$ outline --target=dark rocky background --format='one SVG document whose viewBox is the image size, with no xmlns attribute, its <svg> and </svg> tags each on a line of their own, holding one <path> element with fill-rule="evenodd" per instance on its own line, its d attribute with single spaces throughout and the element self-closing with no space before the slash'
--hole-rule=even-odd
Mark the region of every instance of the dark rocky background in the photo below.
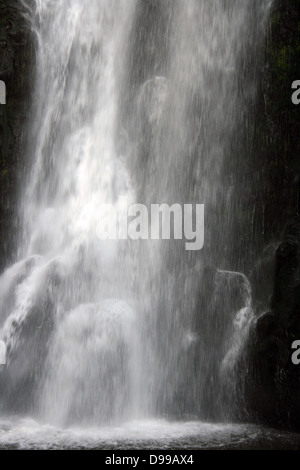
<svg viewBox="0 0 300 470">
<path fill-rule="evenodd" d="M 292 105 L 292 82 L 300 79 L 300 0 L 275 0 L 264 55 L 249 57 L 244 72 L 244 81 L 251 70 L 251 62 L 257 60 L 261 63 L 258 79 L 259 89 L 255 100 L 251 103 L 248 120 L 241 131 L 245 133 L 244 147 L 236 148 L 240 160 L 234 160 L 234 168 L 227 162 L 229 174 L 234 171 L 237 190 L 233 198 L 237 215 L 233 228 L 233 243 L 228 255 L 229 260 L 236 252 L 244 254 L 235 263 L 235 268 L 244 271 L 251 278 L 257 320 L 253 325 L 248 342 L 237 366 L 236 374 L 240 379 L 239 390 L 244 397 L 242 413 L 237 413 L 238 418 L 287 427 L 291 426 L 300 429 L 300 368 L 291 363 L 291 344 L 296 339 L 300 339 L 300 220 L 299 216 L 300 196 L 300 106 Z M 7 88 L 7 104 L 0 108 L 0 271 L 16 257 L 17 234 L 18 230 L 17 203 L 24 176 L 27 126 L 31 118 L 35 61 L 34 40 L 27 26 L 26 13 L 19 0 L 0 0 L 0 80 L 5 81 Z M 241 186 L 245 189 L 241 198 Z"/>
<path fill-rule="evenodd" d="M 264 64 L 261 72 L 259 92 L 252 110 L 253 122 L 253 147 L 250 162 L 252 174 L 251 179 L 252 194 L 248 196 L 249 210 L 253 204 L 251 239 L 243 241 L 245 250 L 249 242 L 249 274 L 252 283 L 256 320 L 252 327 L 248 341 L 237 365 L 236 375 L 240 378 L 239 390 L 244 400 L 242 413 L 238 413 L 243 420 L 246 416 L 249 420 L 277 426 L 300 429 L 300 366 L 293 365 L 291 358 L 293 351 L 291 347 L 294 340 L 300 339 L 300 169 L 300 106 L 293 105 L 291 98 L 293 92 L 291 88 L 292 82 L 300 78 L 300 0 L 277 0 L 274 4 L 265 51 Z M 245 217 L 250 219 L 250 213 Z"/>
<path fill-rule="evenodd" d="M 35 58 L 33 42 L 33 38 L 30 32 L 26 18 L 26 11 L 19 0 L 0 0 L 0 80 L 5 81 L 7 93 L 6 105 L 0 105 L 0 241 L 0 271 L 12 259 L 16 258 L 15 254 L 18 222 L 16 215 L 17 202 L 22 183 L 24 172 L 23 164 L 26 145 L 26 130 L 30 115 L 32 96 L 33 73 Z"/>
</svg>

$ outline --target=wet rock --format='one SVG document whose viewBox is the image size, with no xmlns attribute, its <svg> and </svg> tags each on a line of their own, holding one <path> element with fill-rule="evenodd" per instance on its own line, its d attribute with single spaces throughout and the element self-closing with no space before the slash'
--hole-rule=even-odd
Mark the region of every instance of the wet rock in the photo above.
<svg viewBox="0 0 300 470">
<path fill-rule="evenodd" d="M 19 180 L 24 174 L 24 164 L 22 160 L 25 144 L 24 138 L 27 119 L 29 118 L 32 86 L 32 72 L 34 65 L 34 42 L 26 15 L 26 8 L 16 1 L 2 1 L 0 7 L 0 79 L 6 84 L 6 105 L 0 105 L 0 242 L 0 271 L 6 264 L 8 259 L 12 258 L 16 240 L 16 219 L 14 218 L 18 195 L 16 188 L 23 187 Z"/>
<path fill-rule="evenodd" d="M 253 325 L 245 351 L 244 359 L 248 367 L 248 371 L 244 378 L 245 382 L 245 391 L 246 407 L 251 418 L 263 423 L 271 425 L 300 429 L 300 407 L 299 403 L 300 377 L 300 367 L 293 364 L 291 358 L 293 352 L 291 348 L 293 341 L 300 339 L 300 279 L 299 275 L 300 263 L 300 217 L 297 216 L 288 223 L 284 235 L 284 239 L 276 251 L 274 289 L 270 311 L 260 316 Z"/>
</svg>

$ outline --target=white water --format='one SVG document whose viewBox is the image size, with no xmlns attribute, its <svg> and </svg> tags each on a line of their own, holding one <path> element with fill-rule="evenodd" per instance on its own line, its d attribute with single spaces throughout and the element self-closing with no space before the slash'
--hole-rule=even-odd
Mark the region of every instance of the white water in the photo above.
<svg viewBox="0 0 300 470">
<path fill-rule="evenodd" d="M 202 258 L 189 260 L 182 243 L 173 244 L 100 241 L 97 232 L 102 204 L 109 203 L 124 212 L 126 201 L 169 203 L 206 203 L 208 214 L 213 214 L 225 191 L 222 181 L 222 164 L 232 135 L 255 89 L 247 90 L 239 103 L 239 72 L 243 55 L 248 53 L 249 42 L 262 39 L 270 2 L 246 0 L 227 2 L 219 0 L 189 0 L 164 4 L 166 34 L 159 39 L 168 51 L 165 58 L 157 47 L 153 66 L 146 47 L 140 58 L 138 51 L 147 40 L 137 34 L 140 10 L 146 6 L 134 0 L 37 0 L 30 16 L 38 42 L 34 120 L 31 131 L 30 168 L 20 210 L 24 225 L 19 251 L 21 261 L 6 271 L 0 279 L 1 311 L 1 339 L 5 342 L 8 352 L 3 405 L 5 410 L 31 414 L 48 423 L 58 425 L 95 425 L 151 416 L 194 415 L 201 417 L 205 409 L 215 410 L 219 391 L 215 387 L 207 405 L 205 394 L 211 386 L 211 377 L 234 362 L 252 317 L 251 294 L 247 279 L 240 273 L 223 273 L 223 278 L 235 280 L 220 282 L 220 273 L 214 278 L 215 292 L 210 308 L 215 317 L 212 323 L 205 306 L 199 307 L 199 297 L 207 296 L 199 287 L 204 281 L 204 264 L 218 262 L 222 268 L 225 262 L 214 253 L 212 223 L 207 234 L 207 250 Z M 228 297 L 232 283 L 238 286 L 240 303 L 234 312 Z M 159 35 L 159 25 L 152 24 L 151 33 Z M 251 10 L 256 3 L 255 20 Z M 228 233 L 223 243 L 231 242 Z M 227 299 L 221 309 L 223 295 Z"/>
<path fill-rule="evenodd" d="M 49 425 L 42 425 L 30 419 L 14 420 L 2 419 L 0 423 L 0 449 L 15 449 L 50 450 L 63 449 L 67 450 L 76 449 L 92 449 L 113 450 L 117 451 L 129 449 L 141 450 L 146 449 L 150 450 L 157 449 L 169 450 L 216 449 L 220 450 L 227 449 L 292 449 L 297 450 L 299 446 L 299 435 L 271 430 L 252 425 L 217 424 L 193 422 L 168 422 L 164 420 L 132 421 L 120 426 L 116 426 L 87 428 L 83 426 L 66 429 L 62 429 Z"/>
</svg>

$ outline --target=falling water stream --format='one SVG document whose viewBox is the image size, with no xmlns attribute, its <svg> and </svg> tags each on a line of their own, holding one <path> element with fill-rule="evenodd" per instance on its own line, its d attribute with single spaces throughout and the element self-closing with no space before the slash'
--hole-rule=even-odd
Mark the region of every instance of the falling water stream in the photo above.
<svg viewBox="0 0 300 470">
<path fill-rule="evenodd" d="M 228 228 L 235 216 L 230 204 L 231 187 L 224 169 L 242 120 L 247 117 L 247 106 L 256 93 L 255 73 L 250 69 L 246 90 L 241 83 L 248 56 L 262 49 L 271 4 L 270 0 L 34 0 L 24 2 L 36 40 L 36 79 L 27 160 L 28 166 L 19 211 L 22 224 L 17 263 L 7 269 L 0 279 L 0 338 L 6 346 L 6 365 L 0 370 L 1 408 L 0 442 L 2 446 L 47 447 L 80 445 L 95 447 L 122 440 L 150 442 L 197 439 L 217 447 L 223 442 L 255 439 L 260 433 L 255 427 L 209 424 L 203 421 L 230 422 L 240 402 L 235 385 L 234 365 L 253 318 L 251 286 L 246 276 L 235 269 L 236 264 L 226 253 L 233 240 Z M 104 203 L 124 214 L 128 204 L 205 204 L 205 242 L 202 251 L 186 251 L 183 240 L 101 240 L 98 231 Z"/>
</svg>

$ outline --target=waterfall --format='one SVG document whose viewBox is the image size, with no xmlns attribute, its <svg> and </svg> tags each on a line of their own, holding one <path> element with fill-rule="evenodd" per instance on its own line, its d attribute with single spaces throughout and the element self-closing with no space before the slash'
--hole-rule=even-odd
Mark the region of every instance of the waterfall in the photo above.
<svg viewBox="0 0 300 470">
<path fill-rule="evenodd" d="M 7 412 L 29 413 L 52 424 L 100 424 L 136 418 L 164 416 L 184 418 L 192 416 L 202 419 L 231 419 L 231 410 L 223 395 L 226 372 L 232 368 L 254 315 L 249 281 L 244 274 L 237 272 L 230 253 L 234 250 L 231 229 L 236 217 L 231 201 L 232 185 L 227 167 L 241 125 L 247 118 L 247 108 L 256 93 L 256 73 L 251 68 L 249 56 L 261 51 L 271 2 L 267 0 L 36 0 L 32 2 L 24 0 L 36 39 L 37 54 L 36 79 L 29 148 L 27 153 L 28 169 L 19 211 L 22 224 L 17 263 L 6 270 L 0 279 L 0 339 L 6 345 L 6 367 L 0 370 L 1 408 Z M 125 215 L 128 203 L 155 204 L 205 204 L 205 242 L 203 250 L 196 252 L 184 250 L 184 240 L 101 240 L 98 231 L 105 204 Z M 247 75 L 246 84 L 240 82 Z"/>
</svg>

